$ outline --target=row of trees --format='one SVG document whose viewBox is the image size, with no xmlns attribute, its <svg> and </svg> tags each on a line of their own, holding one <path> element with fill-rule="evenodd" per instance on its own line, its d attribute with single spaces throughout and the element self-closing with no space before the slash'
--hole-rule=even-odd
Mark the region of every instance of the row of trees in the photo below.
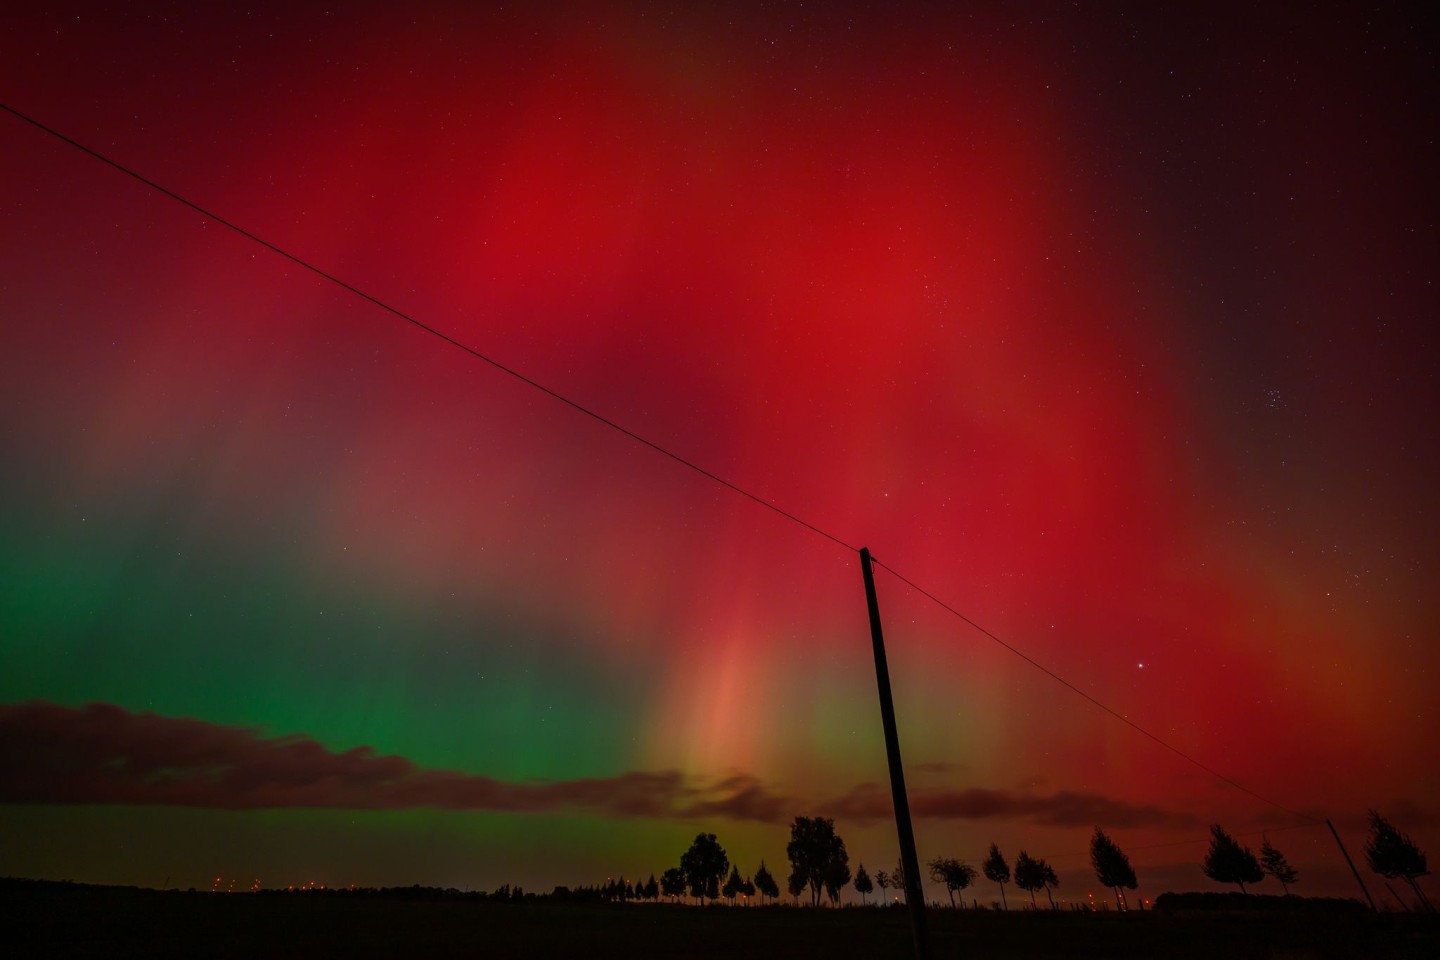
<svg viewBox="0 0 1440 960">
<path fill-rule="evenodd" d="M 1203 863 L 1203 871 L 1207 877 L 1221 883 L 1233 883 L 1239 886 L 1242 893 L 1248 893 L 1244 884 L 1261 882 L 1267 874 L 1280 882 L 1285 895 L 1289 894 L 1289 884 L 1297 881 L 1298 873 L 1288 862 L 1282 853 L 1270 844 L 1268 837 L 1263 843 L 1260 858 L 1256 857 L 1249 848 L 1240 844 L 1219 825 L 1211 826 L 1211 842 Z"/>
<path fill-rule="evenodd" d="M 835 831 L 832 818 L 795 817 L 786 853 L 791 867 L 786 889 L 797 900 L 808 891 L 812 907 L 820 905 L 822 895 L 838 905 L 843 889 L 851 883 L 864 902 L 877 884 L 882 891 L 892 887 L 900 891 L 905 885 L 903 866 L 897 862 L 893 872 L 878 871 L 872 879 L 862 862 L 852 877 L 845 842 Z M 723 896 L 733 901 L 737 896 L 778 898 L 779 888 L 763 860 L 752 879 L 742 878 L 714 834 L 701 833 L 680 858 L 680 864 L 665 871 L 658 882 L 659 894 L 675 898 L 687 894 L 703 902 Z M 1037 892 L 1044 890 L 1053 907 L 1050 891 L 1060 883 L 1052 866 L 1022 850 L 1014 865 L 1013 879 L 1017 886 L 1030 893 L 1033 905 Z M 954 907 L 956 892 L 970 887 L 980 872 L 961 859 L 940 857 L 928 863 L 931 880 L 945 885 Z M 994 843 L 981 869 L 987 878 L 1000 884 L 1003 902 L 1004 885 L 1012 881 L 1012 869 Z M 655 896 L 653 875 L 648 884 L 637 885 L 638 896 Z M 627 896 L 622 879 L 620 898 Z"/>
<path fill-rule="evenodd" d="M 1289 895 L 1289 885 L 1298 879 L 1298 873 L 1287 861 L 1283 854 L 1265 840 L 1259 858 L 1217 824 L 1211 826 L 1211 841 L 1203 865 L 1205 875 L 1216 882 L 1237 884 L 1242 893 L 1248 893 L 1244 884 L 1261 882 L 1267 874 L 1281 883 L 1284 894 Z M 1367 811 L 1370 829 L 1365 848 L 1366 863 L 1375 872 L 1391 880 L 1402 879 L 1408 883 L 1418 903 L 1428 910 L 1434 909 L 1416 881 L 1429 873 L 1426 855 L 1408 835 L 1403 834 L 1375 810 Z"/>
<path fill-rule="evenodd" d="M 1004 886 L 1013 880 L 1016 886 L 1030 894 L 1033 907 L 1038 892 L 1044 890 L 1052 908 L 1055 902 L 1049 891 L 1060 884 L 1054 869 L 1044 859 L 1031 857 L 1025 850 L 1021 850 L 1012 869 L 996 843 L 992 843 L 988 854 L 978 870 L 962 859 L 938 857 L 928 863 L 930 879 L 945 886 L 949 895 L 952 908 L 956 906 L 955 894 L 970 887 L 981 874 L 999 885 L 1003 906 L 1009 908 Z M 903 886 L 903 868 L 897 865 L 898 886 Z"/>
<path fill-rule="evenodd" d="M 877 885 L 881 890 L 905 888 L 904 867 L 897 862 L 893 872 L 879 871 L 872 878 L 862 863 L 852 877 L 845 842 L 835 832 L 833 820 L 821 817 L 795 817 L 786 853 L 791 867 L 787 890 L 797 900 L 808 891 L 812 907 L 820 905 L 822 894 L 837 905 L 844 887 L 851 883 L 864 902 Z M 647 883 L 630 886 L 621 881 L 620 897 L 693 896 L 701 901 L 745 897 L 779 898 L 779 886 L 762 860 L 752 879 L 742 877 L 713 834 L 701 833 L 681 857 L 679 866 L 666 870 L 657 883 L 653 875 Z M 1012 866 L 994 842 L 979 869 L 958 858 L 938 857 L 927 863 L 930 880 L 945 885 L 953 908 L 957 904 L 955 894 L 968 888 L 982 875 L 999 886 L 1002 906 L 1009 908 L 1004 887 L 1011 882 L 1029 894 L 1033 907 L 1042 889 L 1053 908 L 1052 890 L 1060 885 L 1052 866 L 1022 849 Z M 1211 827 L 1211 842 L 1203 863 L 1204 875 L 1220 883 L 1236 883 L 1245 894 L 1247 886 L 1273 876 L 1287 894 L 1300 875 L 1266 838 L 1258 858 L 1217 824 Z M 1402 834 L 1373 809 L 1369 813 L 1371 833 L 1364 852 L 1371 868 L 1390 879 L 1405 878 L 1421 905 L 1433 909 L 1415 879 L 1428 874 L 1426 856 L 1408 836 Z M 1090 844 L 1091 865 L 1099 882 L 1114 892 L 1118 909 L 1129 909 L 1125 891 L 1137 889 L 1138 879 L 1126 853 L 1098 826 Z"/>
<path fill-rule="evenodd" d="M 671 897 L 690 895 L 703 903 L 723 896 L 733 901 L 738 896 L 775 899 L 780 895 L 779 886 L 763 860 L 752 878 L 742 877 L 713 833 L 700 833 L 681 857 L 679 865 L 665 870 L 658 882 L 660 894 Z M 843 888 L 852 882 L 848 853 L 843 840 L 834 831 L 833 819 L 797 817 L 792 825 L 791 840 L 787 847 L 791 870 L 787 886 L 791 895 L 797 898 L 809 890 L 812 905 L 819 905 L 822 892 L 834 903 L 838 903 Z M 863 866 L 856 877 L 857 889 L 866 894 L 873 888 Z"/>
</svg>

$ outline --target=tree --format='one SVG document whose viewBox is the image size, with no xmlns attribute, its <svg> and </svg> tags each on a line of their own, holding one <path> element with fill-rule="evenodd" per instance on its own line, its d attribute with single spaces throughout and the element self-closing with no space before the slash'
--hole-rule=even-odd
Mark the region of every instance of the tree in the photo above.
<svg viewBox="0 0 1440 960">
<path fill-rule="evenodd" d="M 747 877 L 741 885 L 739 891 L 746 899 L 748 905 L 750 901 L 756 894 L 756 886 L 752 880 Z"/>
<path fill-rule="evenodd" d="M 988 855 L 982 866 L 985 877 L 999 885 L 1002 896 L 1002 905 L 1008 910 L 1008 905 L 1005 901 L 1005 884 L 1011 880 L 1011 871 L 997 844 L 992 842 Z"/>
<path fill-rule="evenodd" d="M 1042 865 L 1044 873 L 1046 892 L 1051 908 L 1055 908 L 1053 897 L 1050 892 L 1052 888 L 1058 887 L 1059 882 L 1054 870 L 1044 859 L 1036 861 Z"/>
<path fill-rule="evenodd" d="M 761 863 L 754 876 L 754 885 L 763 897 L 778 898 L 780 894 L 778 885 L 762 859 Z"/>
<path fill-rule="evenodd" d="M 882 870 L 876 873 L 875 878 L 875 882 L 880 888 L 882 892 L 881 897 L 885 896 L 884 892 L 893 884 L 890 876 L 886 871 Z"/>
<path fill-rule="evenodd" d="M 828 866 L 824 882 L 826 892 L 830 899 L 833 906 L 838 906 L 843 889 L 851 880 L 851 872 L 848 866 L 848 853 L 843 860 L 833 859 Z M 842 844 L 841 852 L 844 853 Z"/>
<path fill-rule="evenodd" d="M 1254 854 L 1228 834 L 1218 823 L 1211 826 L 1212 839 L 1203 864 L 1205 876 L 1220 883 L 1236 883 L 1243 894 L 1248 894 L 1245 883 L 1257 883 L 1263 880 L 1264 875 Z"/>
<path fill-rule="evenodd" d="M 1091 859 L 1097 878 L 1102 885 L 1113 890 L 1116 896 L 1117 908 L 1123 910 L 1128 909 L 1128 904 L 1121 892 L 1122 888 L 1135 889 L 1138 885 L 1135 873 L 1126 855 L 1098 826 L 1091 842 Z"/>
<path fill-rule="evenodd" d="M 803 874 L 796 870 L 792 870 L 788 878 L 787 885 L 788 892 L 792 895 L 797 906 L 799 895 L 805 891 L 807 884 L 807 879 Z"/>
<path fill-rule="evenodd" d="M 664 871 L 660 880 L 660 890 L 664 895 L 673 899 L 684 895 L 686 887 L 686 878 L 683 870 L 677 867 L 673 867 Z"/>
<path fill-rule="evenodd" d="M 862 904 L 866 902 L 867 895 L 873 891 L 874 887 L 873 883 L 862 862 L 859 866 L 854 879 L 854 887 L 862 898 Z"/>
<path fill-rule="evenodd" d="M 1371 833 L 1365 847 L 1366 860 L 1372 870 L 1389 879 L 1403 878 L 1409 883 L 1418 900 L 1427 909 L 1434 909 L 1416 882 L 1416 878 L 1429 874 L 1426 856 L 1408 835 L 1403 835 L 1375 810 L 1371 808 L 1368 812 Z"/>
<path fill-rule="evenodd" d="M 897 861 L 890 876 L 891 886 L 902 892 L 906 891 L 905 873 L 902 859 Z"/>
<path fill-rule="evenodd" d="M 681 858 L 680 868 L 684 874 L 691 895 L 697 897 L 703 905 L 705 900 L 718 898 L 721 881 L 730 865 L 724 848 L 719 845 L 715 834 L 698 834 L 691 846 Z"/>
<path fill-rule="evenodd" d="M 936 857 L 928 863 L 930 877 L 935 882 L 944 884 L 950 897 L 952 909 L 956 907 L 955 892 L 967 888 L 978 875 L 976 869 L 961 859 Z"/>
<path fill-rule="evenodd" d="M 809 886 L 813 906 L 818 906 L 822 888 L 831 893 L 832 900 L 837 900 L 840 887 L 849 881 L 848 854 L 843 840 L 835 833 L 833 820 L 821 817 L 796 817 L 792 827 L 792 838 L 787 847 L 787 854 L 795 874 L 799 874 Z"/>
<path fill-rule="evenodd" d="M 741 893 L 744 882 L 738 872 L 738 866 L 732 866 L 730 874 L 721 890 L 722 895 L 731 902 L 732 907 L 736 897 Z"/>
<path fill-rule="evenodd" d="M 1035 905 L 1035 894 L 1046 886 L 1045 863 L 1041 860 L 1031 858 L 1026 851 L 1022 849 L 1018 856 L 1014 866 L 1014 881 L 1017 887 L 1030 893 L 1032 900 L 1032 909 Z"/>
<path fill-rule="evenodd" d="M 1288 862 L 1282 853 L 1272 846 L 1266 838 L 1263 843 L 1260 859 L 1261 870 L 1281 883 L 1285 895 L 1289 896 L 1288 885 L 1297 881 L 1298 873 Z"/>
</svg>

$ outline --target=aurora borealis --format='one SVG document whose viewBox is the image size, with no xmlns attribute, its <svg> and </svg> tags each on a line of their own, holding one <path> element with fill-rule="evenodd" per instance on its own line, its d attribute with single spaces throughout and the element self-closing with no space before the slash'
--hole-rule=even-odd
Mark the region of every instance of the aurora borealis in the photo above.
<svg viewBox="0 0 1440 960">
<path fill-rule="evenodd" d="M 1412 10 L 1119 12 L 1000 3 L 908 8 L 750 3 L 723 12 L 642 4 L 478 5 L 22 10 L 0 32 L 0 100 L 431 326 L 876 557 L 1167 743 L 1290 810 L 1335 821 L 1354 849 L 1371 805 L 1438 854 L 1436 509 L 1437 117 L 1435 35 Z M 882 869 L 896 858 L 860 573 L 854 555 L 428 335 L 7 114 L 0 114 L 0 804 L 0 874 L 185 887 L 236 876 L 274 882 L 551 887 L 662 871 L 699 829 L 716 833 L 743 870 L 780 862 L 794 815 L 833 816 L 856 861 Z M 1197 867 L 1212 821 L 1256 848 L 1268 828 L 1313 892 L 1354 893 L 1328 834 L 1215 779 L 1086 702 L 881 570 L 878 583 L 921 856 L 981 857 L 989 843 L 1053 858 L 1066 896 L 1081 896 L 1088 831 L 1100 824 L 1132 854 L 1144 893 L 1212 887 Z"/>
</svg>

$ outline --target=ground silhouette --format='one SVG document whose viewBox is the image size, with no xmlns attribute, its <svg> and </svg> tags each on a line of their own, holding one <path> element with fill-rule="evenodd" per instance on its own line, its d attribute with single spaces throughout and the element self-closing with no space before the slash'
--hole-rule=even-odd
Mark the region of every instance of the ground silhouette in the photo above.
<svg viewBox="0 0 1440 960">
<path fill-rule="evenodd" d="M 684 906 L 666 902 L 529 899 L 503 901 L 423 887 L 401 891 L 214 894 L 0 880 L 0 929 L 7 958 L 112 958 L 116 957 L 252 959 L 256 957 L 405 957 L 409 960 L 474 956 L 622 960 L 645 956 L 682 956 L 695 960 L 827 957 L 902 960 L 911 956 L 909 917 L 903 908 L 798 909 L 788 905 L 750 908 Z M 1233 894 L 1199 895 L 1253 904 L 1275 901 L 1278 909 L 1203 909 L 1190 904 L 1144 912 L 939 910 L 929 916 L 934 960 L 1001 956 L 1013 960 L 1055 957 L 1193 960 L 1227 955 L 1258 960 L 1350 958 L 1381 960 L 1440 956 L 1440 917 L 1427 913 L 1373 913 L 1348 901 L 1323 902 L 1313 910 L 1292 909 L 1307 899 Z"/>
</svg>

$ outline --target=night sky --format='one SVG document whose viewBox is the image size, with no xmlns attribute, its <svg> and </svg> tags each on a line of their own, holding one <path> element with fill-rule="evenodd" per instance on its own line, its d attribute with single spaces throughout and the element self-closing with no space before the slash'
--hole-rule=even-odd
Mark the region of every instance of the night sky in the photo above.
<svg viewBox="0 0 1440 960">
<path fill-rule="evenodd" d="M 1052 860 L 1068 899 L 1096 888 L 1084 851 L 1097 824 L 1131 853 L 1144 894 L 1215 887 L 1198 868 L 1213 821 L 1259 850 L 1263 829 L 1301 871 L 1300 893 L 1358 893 L 1327 831 L 1304 818 L 1332 817 L 1357 856 L 1372 805 L 1440 856 L 1437 380 L 1437 42 L 1415 7 L 1154 11 L 1018 4 L 918 6 L 758 3 L 705 14 L 675 5 L 259 5 L 10 10 L 0 31 L 0 100 L 881 561 L 1130 720 L 1273 804 L 1222 782 L 1087 702 L 881 569 L 877 580 L 921 857 L 982 859 L 990 841 Z M 0 874 L 183 887 L 227 882 L 553 887 L 661 872 L 699 831 L 714 832 L 747 874 L 764 858 L 782 879 L 790 819 L 826 815 L 873 874 L 897 859 L 858 556 L 556 401 L 4 112 L 0 116 Z"/>
</svg>

